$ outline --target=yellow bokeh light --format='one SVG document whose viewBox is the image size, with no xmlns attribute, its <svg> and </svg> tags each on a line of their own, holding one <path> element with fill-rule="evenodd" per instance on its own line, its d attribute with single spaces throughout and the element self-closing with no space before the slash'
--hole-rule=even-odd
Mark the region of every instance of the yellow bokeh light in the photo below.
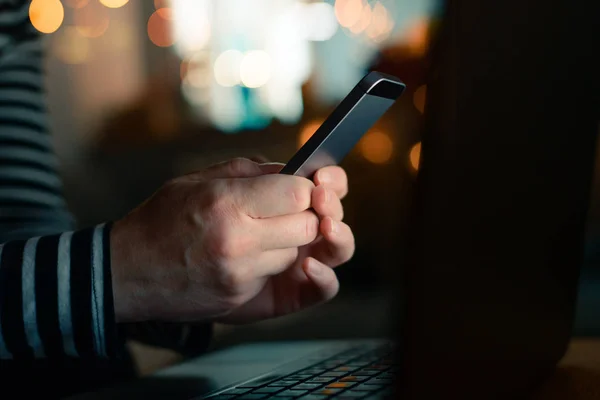
<svg viewBox="0 0 600 400">
<path fill-rule="evenodd" d="M 64 3 L 68 6 L 75 9 L 81 8 L 88 4 L 89 2 L 89 0 L 64 0 Z"/>
<path fill-rule="evenodd" d="M 33 0 L 30 5 L 29 10 L 29 15 L 32 25 L 40 32 L 48 34 L 54 32 L 59 29 L 64 19 L 64 9 L 62 3 L 58 0 Z"/>
<path fill-rule="evenodd" d="M 105 33 L 109 27 L 110 21 L 107 8 L 102 7 L 98 2 L 90 2 L 90 3 L 81 8 L 76 9 L 73 17 L 76 28 L 81 35 L 90 38 L 95 38 L 99 37 Z"/>
<path fill-rule="evenodd" d="M 153 13 L 148 20 L 147 31 L 149 39 L 158 47 L 168 47 L 174 44 L 174 39 L 170 27 L 172 16 L 172 11 L 168 8 L 160 8 Z"/>
<path fill-rule="evenodd" d="M 318 119 L 310 121 L 302 128 L 298 137 L 298 148 L 302 147 L 318 129 L 324 121 Z"/>
<path fill-rule="evenodd" d="M 341 26 L 349 28 L 358 23 L 361 17 L 363 10 L 363 4 L 362 0 L 336 0 L 335 5 L 335 14 Z"/>
<path fill-rule="evenodd" d="M 265 85 L 269 80 L 271 76 L 271 58 L 267 52 L 259 50 L 255 50 L 247 52 L 241 62 L 240 69 L 240 78 L 242 83 L 249 88 L 257 88 Z"/>
<path fill-rule="evenodd" d="M 129 0 L 100 0 L 101 3 L 105 6 L 111 8 L 119 8 L 123 6 L 128 3 Z"/>
<path fill-rule="evenodd" d="M 379 131 L 373 131 L 366 134 L 359 143 L 359 150 L 362 156 L 369 161 L 375 164 L 383 164 L 387 162 L 392 158 L 393 152 L 393 143 L 390 137 L 384 133 Z"/>
<path fill-rule="evenodd" d="M 67 64 L 82 64 L 88 60 L 90 52 L 89 39 L 80 35 L 75 27 L 71 26 L 68 26 L 63 29 L 54 37 L 52 49 L 56 58 Z"/>
<path fill-rule="evenodd" d="M 371 6 L 367 3 L 364 7 L 362 11 L 361 16 L 357 23 L 350 27 L 350 31 L 355 34 L 359 34 L 363 32 L 368 28 L 371 23 L 372 19 L 372 11 Z"/>
<path fill-rule="evenodd" d="M 413 170 L 418 171 L 420 163 L 421 146 L 421 142 L 417 142 L 411 149 L 409 153 L 409 161 L 411 166 Z"/>
<path fill-rule="evenodd" d="M 426 100 L 426 95 L 427 89 L 426 85 L 422 85 L 414 92 L 413 97 L 413 103 L 415 107 L 420 113 L 424 113 L 425 106 Z"/>
<path fill-rule="evenodd" d="M 214 63 L 214 78 L 218 84 L 224 87 L 231 87 L 237 85 L 241 82 L 240 71 L 243 58 L 244 60 L 244 55 L 240 51 L 232 49 L 233 50 L 226 50 L 217 57 Z"/>
</svg>

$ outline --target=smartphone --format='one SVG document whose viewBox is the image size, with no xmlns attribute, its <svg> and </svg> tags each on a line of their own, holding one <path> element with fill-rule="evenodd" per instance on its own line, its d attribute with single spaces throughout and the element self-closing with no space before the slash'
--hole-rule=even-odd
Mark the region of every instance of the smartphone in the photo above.
<svg viewBox="0 0 600 400">
<path fill-rule="evenodd" d="M 407 86 L 399 79 L 390 75 L 374 71 L 366 75 L 334 110 L 317 130 L 289 161 L 282 170 L 282 174 L 294 175 L 311 178 L 317 170 L 326 166 L 339 164 L 352 149 L 360 139 L 383 115 L 394 103 L 404 91 Z"/>
</svg>

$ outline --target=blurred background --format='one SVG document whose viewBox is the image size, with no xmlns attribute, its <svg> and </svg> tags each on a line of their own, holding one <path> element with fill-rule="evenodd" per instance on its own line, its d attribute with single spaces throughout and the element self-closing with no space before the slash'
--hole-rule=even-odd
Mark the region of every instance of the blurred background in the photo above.
<svg viewBox="0 0 600 400">
<path fill-rule="evenodd" d="M 427 53 L 443 3 L 432 0 L 33 0 L 30 9 L 31 22 L 47 39 L 47 89 L 55 146 L 61 162 L 67 200 L 82 227 L 119 218 L 154 192 L 165 180 L 231 157 L 260 155 L 284 163 L 308 139 L 329 113 L 370 69 L 398 75 L 409 87 L 400 100 L 363 139 L 343 163 L 350 177 L 350 194 L 345 201 L 346 220 L 356 233 L 357 251 L 353 260 L 338 271 L 343 290 L 331 304 L 288 317 L 242 327 L 217 327 L 213 348 L 249 340 L 379 336 L 386 331 L 388 276 L 399 267 L 396 259 L 404 216 L 403 200 L 419 166 L 419 130 L 426 97 Z M 177 356 L 133 343 L 143 373 L 176 360 Z M 587 321 L 579 328 L 588 333 L 598 328 Z M 587 255 L 591 263 L 597 258 L 592 244 Z"/>
</svg>

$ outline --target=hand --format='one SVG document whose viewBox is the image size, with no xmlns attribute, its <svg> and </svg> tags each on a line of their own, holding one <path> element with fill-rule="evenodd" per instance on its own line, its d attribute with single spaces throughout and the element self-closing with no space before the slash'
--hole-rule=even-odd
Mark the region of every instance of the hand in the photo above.
<svg viewBox="0 0 600 400">
<path fill-rule="evenodd" d="M 201 321 L 222 317 L 243 306 L 263 292 L 266 285 L 291 266 L 298 257 L 298 248 L 313 242 L 318 236 L 319 220 L 316 214 L 310 210 L 315 184 L 308 179 L 274 173 L 280 170 L 280 165 L 266 164 L 262 165 L 245 159 L 237 159 L 170 181 L 139 207 L 113 225 L 110 242 L 113 289 L 117 322 L 130 322 L 146 320 Z M 309 289 L 302 292 L 306 300 L 314 300 L 314 285 L 303 285 Z M 321 282 L 329 276 L 329 270 L 323 268 L 321 278 L 311 272 L 311 279 Z"/>
<path fill-rule="evenodd" d="M 270 278 L 258 295 L 239 308 L 218 321 L 226 323 L 246 323 L 279 316 L 298 311 L 304 308 L 327 301 L 334 297 L 339 289 L 339 284 L 333 268 L 349 260 L 354 252 L 354 239 L 351 229 L 343 221 L 343 208 L 341 202 L 348 192 L 347 177 L 343 169 L 335 166 L 321 169 L 315 174 L 314 181 L 316 188 L 312 191 L 311 206 L 320 218 L 319 237 L 314 241 L 300 248 L 296 260 L 283 272 Z"/>
</svg>

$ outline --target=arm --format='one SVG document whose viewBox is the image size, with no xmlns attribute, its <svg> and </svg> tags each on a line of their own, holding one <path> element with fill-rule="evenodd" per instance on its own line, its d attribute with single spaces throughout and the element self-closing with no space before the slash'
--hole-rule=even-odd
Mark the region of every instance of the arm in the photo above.
<svg viewBox="0 0 600 400">
<path fill-rule="evenodd" d="M 54 357 L 64 355 L 76 357 L 91 356 L 107 356 L 112 353 L 114 316 L 111 287 L 109 241 L 110 225 L 103 225 L 73 232 L 73 220 L 66 207 L 57 170 L 57 162 L 48 133 L 45 104 L 43 100 L 42 55 L 41 41 L 28 19 L 28 1 L 16 2 L 0 2 L 0 237 L 0 293 L 0 359 L 20 359 Z"/>
<path fill-rule="evenodd" d="M 66 206 L 57 169 L 58 163 L 51 144 L 43 95 L 42 48 L 40 36 L 30 23 L 28 16 L 29 1 L 5 2 L 0 0 L 0 182 L 0 243 L 4 243 L 0 248 L 0 358 L 71 356 L 107 356 L 113 352 L 114 314 L 112 300 L 109 242 L 110 225 L 103 225 L 73 233 L 74 221 Z M 187 354 L 194 354 L 204 349 L 210 336 L 210 325 L 187 327 L 180 324 L 139 323 L 126 326 L 125 332 L 135 339 L 159 346 L 169 347 Z"/>
</svg>

